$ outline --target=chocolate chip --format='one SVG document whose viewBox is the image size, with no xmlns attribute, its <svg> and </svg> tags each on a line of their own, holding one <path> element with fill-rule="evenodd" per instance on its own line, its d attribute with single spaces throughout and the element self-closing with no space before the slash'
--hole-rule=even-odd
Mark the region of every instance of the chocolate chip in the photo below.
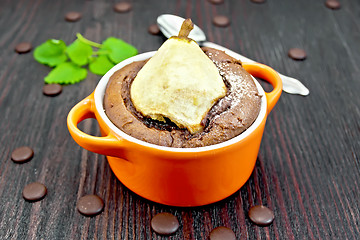
<svg viewBox="0 0 360 240">
<path fill-rule="evenodd" d="M 93 216 L 98 214 L 102 211 L 104 207 L 104 203 L 102 199 L 99 196 L 95 195 L 85 195 L 78 200 L 77 204 L 77 208 L 80 213 L 87 216 Z"/>
<path fill-rule="evenodd" d="M 31 51 L 32 49 L 32 44 L 28 42 L 24 42 L 17 44 L 15 47 L 15 51 L 20 54 L 27 53 Z"/>
<path fill-rule="evenodd" d="M 179 227 L 179 223 L 177 218 L 173 214 L 165 212 L 161 213 L 160 213 L 154 216 L 151 221 L 151 226 L 153 230 L 159 234 L 168 235 L 172 234 L 172 233 L 176 232 Z"/>
<path fill-rule="evenodd" d="M 81 13 L 72 11 L 73 12 L 68 12 L 65 16 L 65 20 L 71 22 L 75 22 L 81 19 L 82 18 L 82 14 Z"/>
<path fill-rule="evenodd" d="M 256 3 L 260 3 L 258 4 L 263 3 L 264 3 L 267 1 L 265 0 L 251 0 L 251 2 Z"/>
<path fill-rule="evenodd" d="M 23 163 L 28 161 L 33 157 L 34 153 L 34 152 L 31 148 L 26 146 L 22 146 L 22 147 L 17 148 L 12 152 L 11 157 L 12 160 L 17 163 Z"/>
<path fill-rule="evenodd" d="M 218 15 L 214 17 L 212 21 L 214 25 L 221 27 L 225 27 L 230 25 L 230 19 L 226 16 L 220 15 Z"/>
<path fill-rule="evenodd" d="M 341 7 L 341 5 L 339 1 L 335 0 L 326 0 L 325 5 L 327 7 L 334 10 L 342 8 Z"/>
<path fill-rule="evenodd" d="M 248 215 L 251 221 L 258 225 L 263 226 L 264 226 L 268 225 L 272 223 L 274 219 L 274 215 L 273 211 L 266 207 L 261 205 L 257 205 L 250 208 Z"/>
<path fill-rule="evenodd" d="M 47 192 L 46 186 L 38 182 L 34 182 L 25 186 L 22 193 L 25 200 L 32 201 L 36 201 L 40 200 L 46 196 Z"/>
<path fill-rule="evenodd" d="M 222 226 L 221 226 L 214 229 L 210 232 L 209 239 L 212 240 L 236 240 L 236 236 L 234 232 L 230 229 L 226 227 Z"/>
<path fill-rule="evenodd" d="M 215 4 L 220 4 L 224 3 L 224 0 L 208 0 L 210 3 Z"/>
<path fill-rule="evenodd" d="M 55 96 L 59 95 L 62 91 L 62 86 L 59 84 L 47 84 L 43 86 L 43 94 L 47 96 Z"/>
<path fill-rule="evenodd" d="M 126 2 L 121 2 L 114 5 L 114 11 L 118 12 L 119 13 L 125 13 L 131 10 L 132 9 L 132 5 L 130 3 Z"/>
<path fill-rule="evenodd" d="M 297 48 L 291 48 L 288 52 L 288 56 L 293 59 L 296 60 L 302 60 L 306 59 L 307 55 L 305 51 L 303 49 Z"/>
<path fill-rule="evenodd" d="M 158 35 L 160 32 L 160 30 L 157 24 L 153 24 L 148 27 L 148 32 L 153 35 Z"/>
</svg>

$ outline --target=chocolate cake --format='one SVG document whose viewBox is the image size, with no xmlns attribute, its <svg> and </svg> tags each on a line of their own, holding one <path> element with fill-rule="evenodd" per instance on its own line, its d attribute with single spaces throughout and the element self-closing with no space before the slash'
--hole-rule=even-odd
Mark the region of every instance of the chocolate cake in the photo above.
<svg viewBox="0 0 360 240">
<path fill-rule="evenodd" d="M 105 112 L 111 121 L 121 130 L 131 136 L 150 143 L 163 146 L 182 148 L 190 148 L 207 146 L 223 142 L 232 138 L 238 135 L 247 129 L 254 121 L 257 117 L 260 110 L 261 98 L 258 93 L 257 88 L 250 74 L 246 72 L 242 66 L 240 61 L 233 58 L 221 51 L 210 48 L 201 48 L 204 52 L 215 64 L 227 88 L 226 96 L 218 100 L 210 110 L 202 122 L 204 126 L 204 130 L 193 135 L 186 129 L 181 129 L 168 119 L 164 122 L 155 120 L 145 117 L 135 109 L 130 96 L 130 90 L 132 82 L 141 68 L 145 65 L 146 61 L 134 62 L 124 67 L 116 72 L 111 76 L 107 86 L 104 98 L 104 106 Z"/>
</svg>

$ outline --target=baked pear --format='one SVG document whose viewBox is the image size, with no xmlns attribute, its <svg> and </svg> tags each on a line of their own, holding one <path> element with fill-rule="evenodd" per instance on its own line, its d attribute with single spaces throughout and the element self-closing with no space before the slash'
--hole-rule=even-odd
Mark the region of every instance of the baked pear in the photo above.
<svg viewBox="0 0 360 240">
<path fill-rule="evenodd" d="M 183 23 L 178 36 L 174 36 L 165 41 L 155 54 L 143 67 L 138 73 L 131 86 L 130 93 L 131 99 L 137 111 L 148 117 L 161 121 L 167 118 L 174 122 L 178 127 L 188 129 L 191 134 L 197 133 L 203 129 L 202 120 L 214 104 L 226 94 L 226 87 L 215 64 L 204 53 L 196 42 L 187 36 L 193 27 L 191 20 L 187 19 Z"/>
</svg>

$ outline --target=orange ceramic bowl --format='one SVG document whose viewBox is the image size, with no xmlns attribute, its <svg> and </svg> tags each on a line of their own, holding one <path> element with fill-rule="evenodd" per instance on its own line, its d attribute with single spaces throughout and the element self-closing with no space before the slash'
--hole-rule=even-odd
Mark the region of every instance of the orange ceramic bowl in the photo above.
<svg viewBox="0 0 360 240">
<path fill-rule="evenodd" d="M 113 67 L 108 73 L 104 75 L 93 93 L 73 107 L 68 116 L 67 122 L 70 133 L 76 142 L 85 149 L 100 154 L 106 155 L 110 166 L 119 180 L 132 191 L 145 198 L 163 204 L 175 206 L 197 206 L 209 204 L 224 199 L 238 190 L 249 178 L 253 170 L 256 161 L 267 116 L 281 95 L 282 87 L 281 79 L 275 71 L 269 67 L 258 63 L 243 63 L 243 67 L 252 75 L 263 79 L 273 84 L 273 91 L 266 93 L 255 79 L 259 92 L 262 97 L 260 113 L 253 124 L 246 130 L 238 136 L 222 143 L 210 146 L 195 148 L 176 148 L 159 146 L 136 139 L 124 133 L 111 122 L 104 112 L 103 101 L 105 90 L 109 79 L 112 74 L 126 65 L 134 61 L 144 60 L 152 56 L 156 52 L 148 52 L 128 59 Z M 78 129 L 77 124 L 87 118 L 95 118 L 99 124 L 102 137 L 92 136 L 85 133 Z"/>
</svg>

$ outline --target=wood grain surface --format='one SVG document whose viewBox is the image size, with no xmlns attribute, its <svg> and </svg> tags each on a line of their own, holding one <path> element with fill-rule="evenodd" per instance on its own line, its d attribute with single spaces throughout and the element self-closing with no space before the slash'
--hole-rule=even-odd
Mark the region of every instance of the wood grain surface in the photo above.
<svg viewBox="0 0 360 240">
<path fill-rule="evenodd" d="M 323 0 L 268 0 L 263 4 L 256 4 L 248 0 L 225 0 L 224 4 L 214 5 L 205 0 L 175 0 L 167 1 L 129 0 L 133 7 L 131 12 L 121 14 L 113 11 L 113 6 L 117 1 L 93 0 L 84 1 L 0 0 L 0 7 L 0 203 L 0 239 L 207 239 L 211 230 L 219 226 L 231 227 L 238 239 L 359 239 L 360 233 L 360 165 L 359 161 L 360 149 L 360 2 L 356 0 L 341 0 L 341 9 L 333 10 L 326 8 Z M 71 108 L 93 91 L 100 77 L 89 73 L 87 79 L 78 84 L 65 86 L 58 97 L 47 97 L 42 94 L 43 79 L 51 70 L 33 59 L 32 53 L 19 54 L 14 51 L 16 44 L 25 41 L 31 42 L 34 47 L 51 38 L 62 39 L 68 44 L 74 40 L 77 32 L 96 42 L 100 42 L 110 36 L 121 38 L 137 47 L 140 52 L 155 50 L 163 43 L 164 37 L 150 35 L 147 31 L 148 26 L 156 22 L 157 15 L 170 13 L 190 18 L 204 30 L 210 40 L 272 67 L 282 73 L 300 79 L 310 90 L 310 96 L 304 97 L 284 93 L 268 118 L 256 166 L 249 180 L 239 191 L 222 201 L 207 206 L 192 208 L 177 208 L 151 202 L 136 195 L 119 182 L 110 169 L 105 157 L 83 149 L 74 142 L 67 130 L 66 117 Z M 154 214 L 166 211 L 176 215 L 180 223 L 180 229 L 172 236 L 162 237 L 151 230 L 150 221 Z M 96 217 L 85 217 L 76 210 L 77 199 L 86 194 L 96 194 L 102 197 L 105 203 L 104 211 Z M 275 212 L 275 221 L 269 227 L 260 227 L 250 222 L 247 213 L 250 207 L 261 203 Z M 35 181 L 43 182 L 47 186 L 48 194 L 42 201 L 30 203 L 23 199 L 22 192 L 25 185 Z M 31 161 L 23 164 L 15 164 L 10 157 L 12 150 L 23 145 L 33 147 L 35 154 Z M 306 61 L 295 61 L 287 57 L 287 51 L 293 47 L 303 48 L 308 54 Z M 231 20 L 231 26 L 223 28 L 214 26 L 211 20 L 216 15 L 227 15 Z M 96 120 L 86 120 L 78 126 L 88 133 L 99 135 Z M 64 17 L 68 11 L 80 11 L 84 16 L 77 22 L 65 22 Z"/>
</svg>

